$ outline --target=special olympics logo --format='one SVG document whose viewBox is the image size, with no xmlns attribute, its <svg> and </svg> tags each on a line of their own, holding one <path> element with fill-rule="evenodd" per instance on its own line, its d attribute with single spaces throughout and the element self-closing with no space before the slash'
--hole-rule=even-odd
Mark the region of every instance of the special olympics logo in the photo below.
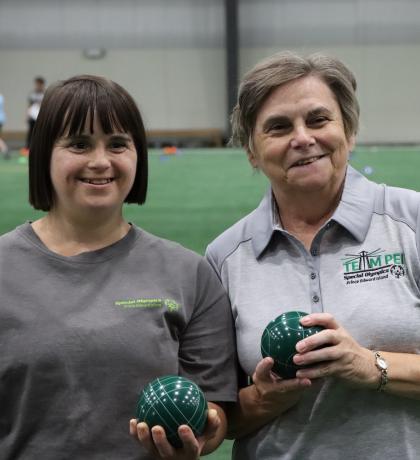
<svg viewBox="0 0 420 460">
<path fill-rule="evenodd" d="M 164 299 L 164 304 L 170 312 L 175 312 L 179 310 L 180 309 L 180 305 L 175 301 L 171 299 Z"/>
<path fill-rule="evenodd" d="M 404 276 L 405 276 L 405 270 L 403 266 L 398 264 L 399 265 L 392 265 L 390 268 L 390 272 L 394 277 L 398 279 Z"/>
</svg>

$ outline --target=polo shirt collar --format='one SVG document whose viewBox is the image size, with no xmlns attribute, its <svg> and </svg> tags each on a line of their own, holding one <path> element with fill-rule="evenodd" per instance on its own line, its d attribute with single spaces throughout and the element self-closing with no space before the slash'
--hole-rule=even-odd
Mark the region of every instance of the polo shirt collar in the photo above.
<svg viewBox="0 0 420 460">
<path fill-rule="evenodd" d="M 364 240 L 370 225 L 374 204 L 374 192 L 375 184 L 368 180 L 361 174 L 349 165 L 346 172 L 345 182 L 342 196 L 339 204 L 331 219 L 335 221 L 345 228 L 360 242 Z M 260 204 L 253 213 L 251 221 L 251 230 L 253 250 L 256 258 L 260 257 L 262 253 L 269 244 L 274 232 L 281 229 L 278 223 L 277 209 L 272 192 L 270 187 Z"/>
<path fill-rule="evenodd" d="M 258 207 L 254 210 L 250 224 L 251 226 L 252 245 L 256 259 L 260 256 L 269 243 L 274 232 L 277 226 L 276 227 L 277 218 L 274 211 L 276 209 L 271 187 L 267 191 Z"/>
<path fill-rule="evenodd" d="M 370 227 L 375 200 L 375 190 L 378 185 L 370 181 L 349 165 L 347 169 L 343 193 L 339 204 L 331 219 L 337 222 L 345 228 L 360 242 L 364 240 Z"/>
</svg>

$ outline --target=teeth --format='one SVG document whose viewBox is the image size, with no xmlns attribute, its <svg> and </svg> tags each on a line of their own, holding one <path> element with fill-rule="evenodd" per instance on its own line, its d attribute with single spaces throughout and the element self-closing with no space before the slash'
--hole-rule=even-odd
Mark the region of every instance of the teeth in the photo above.
<svg viewBox="0 0 420 460">
<path fill-rule="evenodd" d="M 109 178 L 107 179 L 81 179 L 83 182 L 95 185 L 104 185 L 111 182 L 113 180 Z"/>
<path fill-rule="evenodd" d="M 298 166 L 309 164 L 317 160 L 323 156 L 316 156 L 318 157 L 313 157 L 309 159 L 305 160 L 302 160 L 296 163 L 297 167 Z"/>
</svg>

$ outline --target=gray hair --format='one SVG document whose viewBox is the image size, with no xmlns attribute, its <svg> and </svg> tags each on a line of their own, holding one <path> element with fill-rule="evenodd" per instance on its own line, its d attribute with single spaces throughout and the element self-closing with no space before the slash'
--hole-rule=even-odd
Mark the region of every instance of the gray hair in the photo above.
<svg viewBox="0 0 420 460">
<path fill-rule="evenodd" d="M 355 93 L 357 85 L 353 73 L 338 59 L 318 53 L 303 57 L 291 52 L 280 52 L 260 62 L 245 75 L 239 87 L 238 96 L 238 101 L 231 114 L 232 133 L 231 144 L 244 147 L 248 150 L 252 150 L 252 136 L 258 112 L 271 92 L 280 86 L 293 80 L 311 75 L 319 78 L 326 83 L 335 96 L 342 115 L 345 133 L 348 139 L 353 135 L 357 133 L 359 120 L 359 105 Z"/>
</svg>

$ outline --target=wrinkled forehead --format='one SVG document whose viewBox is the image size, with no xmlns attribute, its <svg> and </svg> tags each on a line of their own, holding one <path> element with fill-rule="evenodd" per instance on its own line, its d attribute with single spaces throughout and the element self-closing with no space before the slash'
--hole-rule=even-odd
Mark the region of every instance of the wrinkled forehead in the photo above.
<svg viewBox="0 0 420 460">
<path fill-rule="evenodd" d="M 309 75 L 290 80 L 275 87 L 270 90 L 262 101 L 256 112 L 253 125 L 254 130 L 262 120 L 277 115 L 292 116 L 302 113 L 313 113 L 317 111 L 328 111 L 332 113 L 337 113 L 337 116 L 342 117 L 342 111 L 336 96 L 329 85 L 321 78 L 316 75 Z"/>
</svg>

